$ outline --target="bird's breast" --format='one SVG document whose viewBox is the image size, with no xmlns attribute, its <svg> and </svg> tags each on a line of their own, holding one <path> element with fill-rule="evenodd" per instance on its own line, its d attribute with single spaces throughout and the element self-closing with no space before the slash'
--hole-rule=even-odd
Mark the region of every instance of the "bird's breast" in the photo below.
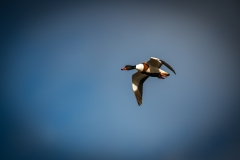
<svg viewBox="0 0 240 160">
<path fill-rule="evenodd" d="M 137 64 L 136 67 L 137 70 L 143 72 L 144 70 L 144 65 L 142 64 Z"/>
</svg>

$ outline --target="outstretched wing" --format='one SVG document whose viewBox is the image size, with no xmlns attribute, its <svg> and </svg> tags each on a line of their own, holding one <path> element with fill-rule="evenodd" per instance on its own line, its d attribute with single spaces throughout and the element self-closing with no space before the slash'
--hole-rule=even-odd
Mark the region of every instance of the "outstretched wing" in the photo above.
<svg viewBox="0 0 240 160">
<path fill-rule="evenodd" d="M 162 63 L 158 58 L 152 57 L 151 57 L 149 61 L 145 62 L 148 64 L 155 67 L 160 68 L 162 64 Z"/>
<path fill-rule="evenodd" d="M 162 64 L 163 64 L 172 71 L 176 74 L 174 70 L 169 64 L 162 60 L 161 59 Z"/>
<path fill-rule="evenodd" d="M 139 106 L 142 104 L 142 100 L 143 86 L 144 81 L 150 76 L 147 76 L 147 75 L 140 73 L 142 72 L 136 72 L 136 73 L 132 75 L 132 87 L 137 101 Z"/>
<path fill-rule="evenodd" d="M 169 64 L 162 60 L 157 59 L 159 58 L 151 57 L 149 61 L 147 62 L 146 63 L 152 66 L 160 68 L 162 65 L 162 64 L 166 66 L 168 68 L 173 72 L 176 74 L 174 70 Z"/>
</svg>

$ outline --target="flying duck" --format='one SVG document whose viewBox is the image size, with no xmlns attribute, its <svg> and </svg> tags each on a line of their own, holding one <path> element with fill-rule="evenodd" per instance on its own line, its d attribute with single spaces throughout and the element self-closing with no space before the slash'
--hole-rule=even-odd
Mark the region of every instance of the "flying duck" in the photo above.
<svg viewBox="0 0 240 160">
<path fill-rule="evenodd" d="M 162 65 L 163 64 L 173 72 L 176 74 L 174 70 L 169 64 L 164 61 L 154 57 L 151 57 L 149 61 L 138 64 L 134 66 L 130 65 L 127 65 L 123 68 L 120 70 L 131 70 L 135 69 L 138 70 L 137 72 L 132 75 L 132 88 L 134 92 L 137 102 L 139 106 L 142 104 L 142 100 L 143 84 L 148 77 L 156 77 L 162 79 L 164 79 L 170 75 L 170 74 L 165 71 L 161 70 L 160 68 Z"/>
</svg>

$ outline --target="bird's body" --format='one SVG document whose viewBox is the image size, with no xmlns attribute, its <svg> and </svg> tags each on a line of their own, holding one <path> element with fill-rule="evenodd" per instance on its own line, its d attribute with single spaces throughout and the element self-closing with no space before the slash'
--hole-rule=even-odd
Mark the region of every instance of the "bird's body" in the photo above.
<svg viewBox="0 0 240 160">
<path fill-rule="evenodd" d="M 122 69 L 120 70 L 130 70 L 135 69 L 139 71 L 135 73 L 132 76 L 132 88 L 134 92 L 135 96 L 139 106 L 142 104 L 142 100 L 143 86 L 144 81 L 149 77 L 157 77 L 163 79 L 170 75 L 170 74 L 160 69 L 160 68 L 162 65 L 163 64 L 171 70 L 176 74 L 172 67 L 164 61 L 154 57 L 151 57 L 149 61 L 138 64 L 134 66 L 128 65 L 127 65 Z"/>
</svg>

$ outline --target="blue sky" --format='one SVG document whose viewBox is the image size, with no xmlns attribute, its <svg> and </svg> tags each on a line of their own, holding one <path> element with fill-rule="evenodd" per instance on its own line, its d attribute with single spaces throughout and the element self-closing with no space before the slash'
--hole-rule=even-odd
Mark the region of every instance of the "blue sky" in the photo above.
<svg viewBox="0 0 240 160">
<path fill-rule="evenodd" d="M 19 15 L 19 20 L 15 20 L 17 25 L 7 30 L 13 31 L 4 45 L 4 52 L 1 66 L 3 70 L 2 75 L 3 107 L 4 131 L 6 156 L 11 158 L 15 156 L 25 158 L 51 156 L 55 158 L 72 157 L 87 159 L 111 158 L 118 159 L 151 159 L 155 158 L 168 159 L 187 159 L 228 157 L 229 153 L 234 157 L 239 144 L 237 133 L 239 133 L 239 108 L 239 87 L 237 83 L 239 79 L 237 56 L 238 51 L 233 34 L 234 14 L 236 10 L 232 4 L 227 5 L 223 4 L 215 8 L 201 6 L 178 7 L 174 5 L 142 3 L 117 4 L 113 3 L 98 3 L 90 4 L 80 3 L 58 7 L 39 7 L 37 11 L 26 10 L 26 14 Z M 127 64 L 133 65 L 146 61 L 152 56 L 162 59 L 171 65 L 176 71 L 176 76 L 165 67 L 161 67 L 172 75 L 164 80 L 150 78 L 144 83 L 143 104 L 139 108 L 137 104 L 131 86 L 131 76 L 136 71 L 121 71 L 120 69 Z"/>
</svg>

